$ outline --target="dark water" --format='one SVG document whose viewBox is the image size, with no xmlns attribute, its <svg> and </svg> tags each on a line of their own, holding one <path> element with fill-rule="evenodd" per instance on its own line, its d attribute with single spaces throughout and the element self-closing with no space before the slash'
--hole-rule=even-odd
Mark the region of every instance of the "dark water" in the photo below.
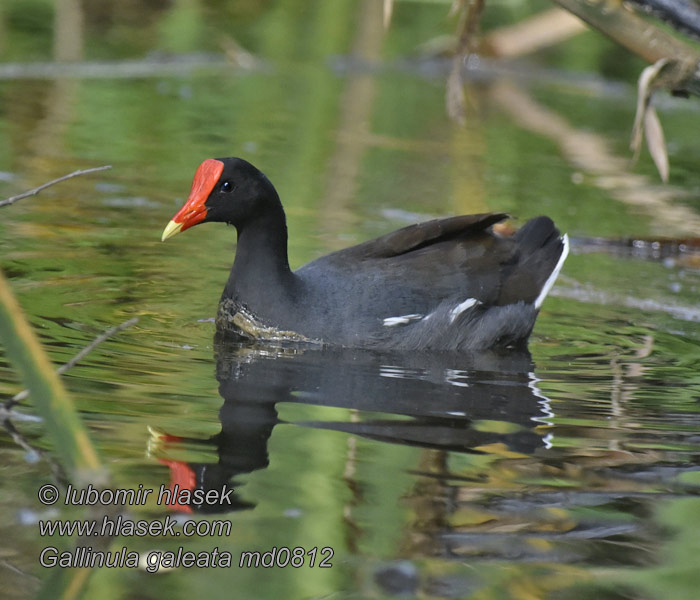
<svg viewBox="0 0 700 600">
<path fill-rule="evenodd" d="M 495 76 L 490 63 L 469 64 L 478 81 L 469 87 L 467 127 L 459 130 L 444 117 L 443 63 L 413 58 L 416 44 L 444 27 L 445 6 L 401 3 L 394 25 L 384 34 L 369 3 L 239 3 L 229 10 L 204 2 L 165 9 L 88 10 L 83 53 L 86 59 L 139 58 L 155 50 L 185 52 L 196 65 L 175 76 L 151 56 L 148 74 L 123 77 L 104 67 L 63 78 L 10 78 L 0 82 L 0 197 L 9 196 L 76 169 L 112 163 L 109 172 L 75 179 L 0 211 L 0 265 L 56 365 L 65 362 L 102 330 L 137 315 L 139 323 L 101 346 L 63 377 L 118 488 L 155 488 L 194 481 L 201 489 L 233 490 L 229 507 L 174 511 L 153 502 L 127 510 L 131 518 L 154 519 L 180 511 L 183 519 L 229 520 L 231 535 L 167 539 L 144 537 L 111 540 L 111 549 L 228 551 L 235 560 L 231 568 L 183 568 L 153 576 L 142 569 L 95 569 L 83 580 L 88 598 L 444 598 L 697 598 L 700 530 L 700 269 L 691 251 L 642 252 L 608 240 L 698 237 L 699 201 L 697 103 L 665 100 L 659 108 L 671 155 L 671 185 L 662 188 L 647 157 L 630 168 L 626 143 L 634 112 L 634 62 L 626 60 L 628 83 L 609 84 L 600 76 L 620 55 L 592 34 Z M 232 347 L 215 343 L 211 321 L 233 257 L 235 233 L 225 226 L 207 225 L 160 244 L 160 232 L 188 194 L 192 173 L 204 158 L 240 154 L 262 168 L 276 185 L 288 212 L 292 265 L 431 216 L 504 209 L 523 220 L 546 213 L 577 241 L 558 282 L 543 307 L 527 355 L 401 355 L 294 347 Z M 39 537 L 38 519 L 89 518 L 81 508 L 39 505 L 37 488 L 53 479 L 52 464 L 29 447 L 54 453 L 41 423 L 21 417 L 0 438 L 0 598 L 32 598 L 57 571 L 39 566 L 39 552 L 48 545 L 71 549 L 75 539 Z M 12 1 L 4 11 L 7 61 L 49 60 L 51 3 L 34 2 L 34 13 Z M 333 567 L 238 568 L 241 552 L 300 547 Z M 259 60 L 246 69 L 224 62 L 216 36 L 228 31 Z M 5 357 L 0 360 L 0 395 L 8 398 L 22 388 Z M 489 19 L 509 20 L 498 7 Z M 33 416 L 30 402 L 19 412 Z"/>
</svg>

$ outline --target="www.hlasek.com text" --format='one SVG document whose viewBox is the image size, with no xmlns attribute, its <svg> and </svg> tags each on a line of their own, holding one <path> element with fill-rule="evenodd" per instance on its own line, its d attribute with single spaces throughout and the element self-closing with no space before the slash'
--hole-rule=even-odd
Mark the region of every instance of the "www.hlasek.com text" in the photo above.
<svg viewBox="0 0 700 600">
<path fill-rule="evenodd" d="M 89 537 L 93 536 L 128 537 L 206 537 L 210 536 L 227 537 L 231 535 L 232 525 L 231 520 L 196 520 L 192 519 L 184 520 L 175 518 L 167 514 L 163 520 L 149 520 L 143 519 L 133 520 L 121 515 L 112 518 L 106 515 L 102 519 L 82 520 L 39 520 L 39 532 L 41 537 L 50 537 L 55 535 Z"/>
</svg>

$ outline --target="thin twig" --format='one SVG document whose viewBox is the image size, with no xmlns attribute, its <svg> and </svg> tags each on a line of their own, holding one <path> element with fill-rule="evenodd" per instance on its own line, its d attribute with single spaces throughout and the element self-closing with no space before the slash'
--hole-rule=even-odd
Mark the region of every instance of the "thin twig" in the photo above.
<svg viewBox="0 0 700 600">
<path fill-rule="evenodd" d="M 69 479 L 63 467 L 52 456 L 50 452 L 32 445 L 25 436 L 18 431 L 10 419 L 6 417 L 1 423 L 2 426 L 11 437 L 16 444 L 28 453 L 34 453 L 39 457 L 47 461 L 51 470 L 54 480 L 61 485 L 66 485 Z"/>
<path fill-rule="evenodd" d="M 462 0 L 453 4 L 453 9 L 461 10 L 456 49 L 452 67 L 446 86 L 446 112 L 451 119 L 462 126 L 466 124 L 466 98 L 464 90 L 463 73 L 462 65 L 464 61 L 476 48 L 476 33 L 478 29 L 482 12 L 484 7 L 485 0 Z"/>
<path fill-rule="evenodd" d="M 43 190 L 57 183 L 79 176 L 91 173 L 107 170 L 112 168 L 111 164 L 99 167 L 91 168 L 82 170 L 78 170 L 46 183 L 30 190 L 4 200 L 0 201 L 0 208 L 6 206 L 13 204 L 20 200 L 37 194 Z"/>
<path fill-rule="evenodd" d="M 94 339 L 89 345 L 85 347 L 66 363 L 57 369 L 57 374 L 61 375 L 73 367 L 89 353 L 102 343 L 119 332 L 133 325 L 138 322 L 138 317 L 135 317 L 105 331 Z M 25 389 L 14 396 L 5 403 L 5 409 L 9 411 L 13 406 L 26 399 L 29 395 L 29 390 Z"/>
<path fill-rule="evenodd" d="M 39 417 L 35 415 L 27 413 L 15 411 L 16 410 L 6 408 L 6 404 L 0 404 L 0 423 L 7 421 L 17 421 L 41 423 L 43 420 Z"/>
<path fill-rule="evenodd" d="M 0 560 L 0 566 L 9 570 L 29 580 L 33 583 L 39 583 L 42 581 L 37 577 L 24 571 L 14 565 L 7 560 L 3 559 L 4 560 Z"/>
<path fill-rule="evenodd" d="M 89 345 L 84 348 L 69 361 L 57 369 L 57 373 L 60 375 L 64 373 L 71 368 L 78 362 L 99 345 L 117 333 L 137 323 L 139 319 L 138 317 L 134 317 L 104 332 L 93 340 Z"/>
</svg>

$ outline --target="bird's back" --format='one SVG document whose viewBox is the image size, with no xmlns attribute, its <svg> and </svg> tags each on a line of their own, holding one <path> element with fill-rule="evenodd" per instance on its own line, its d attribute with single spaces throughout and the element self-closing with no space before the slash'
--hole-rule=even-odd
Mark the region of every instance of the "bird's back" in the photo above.
<svg viewBox="0 0 700 600">
<path fill-rule="evenodd" d="M 411 349 L 472 350 L 495 346 L 517 345 L 529 336 L 540 306 L 565 257 L 567 245 L 550 219 L 541 217 L 531 220 L 513 236 L 501 236 L 491 231 L 491 225 L 505 218 L 504 214 L 487 214 L 436 220 L 409 227 L 365 243 L 323 257 L 304 266 L 296 272 L 302 288 L 301 300 L 309 300 L 308 312 L 301 304 L 295 330 L 307 336 L 345 345 Z"/>
</svg>

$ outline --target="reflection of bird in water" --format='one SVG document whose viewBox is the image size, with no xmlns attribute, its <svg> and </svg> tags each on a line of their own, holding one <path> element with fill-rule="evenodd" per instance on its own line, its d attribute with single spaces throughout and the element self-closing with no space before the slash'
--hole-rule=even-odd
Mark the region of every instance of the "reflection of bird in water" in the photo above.
<svg viewBox="0 0 700 600">
<path fill-rule="evenodd" d="M 546 434 L 536 430 L 550 415 L 546 399 L 538 392 L 533 378 L 531 357 L 525 352 L 502 355 L 488 352 L 471 357 L 460 354 L 389 353 L 352 349 L 306 347 L 297 345 L 254 347 L 219 343 L 217 347 L 217 377 L 224 402 L 220 410 L 221 432 L 208 440 L 193 442 L 215 447 L 219 460 L 208 464 L 161 460 L 171 469 L 171 484 L 188 485 L 192 488 L 219 490 L 228 485 L 238 488 L 235 480 L 237 476 L 268 467 L 267 443 L 278 420 L 276 404 L 284 402 L 351 409 L 361 412 L 359 420 L 316 421 L 295 423 L 301 436 L 305 427 L 332 429 L 384 442 L 461 452 L 477 452 L 480 447 L 499 442 L 512 451 L 529 454 L 549 443 Z M 161 457 L 178 444 L 194 441 L 160 435 L 161 447 L 152 453 Z M 206 512 L 238 510 L 254 507 L 236 494 L 235 504 L 200 508 Z M 505 422 L 509 425 L 492 431 L 482 426 L 485 421 Z"/>
</svg>

